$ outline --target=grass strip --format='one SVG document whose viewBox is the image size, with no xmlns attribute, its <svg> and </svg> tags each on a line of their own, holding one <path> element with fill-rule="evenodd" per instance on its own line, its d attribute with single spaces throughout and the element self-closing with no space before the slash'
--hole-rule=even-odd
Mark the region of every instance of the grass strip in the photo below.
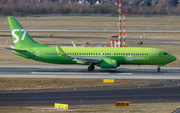
<svg viewBox="0 0 180 113">
<path fill-rule="evenodd" d="M 59 89 L 76 88 L 81 88 L 98 87 L 112 86 L 125 85 L 142 84 L 146 84 L 157 83 L 157 82 L 142 81 L 124 80 L 115 80 L 115 82 L 113 83 L 103 83 L 103 80 L 101 79 L 69 79 L 51 78 L 1 78 L 0 81 L 0 90 L 2 91 L 19 90 L 32 90 L 49 89 Z"/>
<path fill-rule="evenodd" d="M 65 113 L 81 113 L 79 112 L 88 113 L 86 112 L 91 113 L 171 113 L 180 107 L 180 104 L 178 103 L 147 103 L 143 104 L 130 104 L 130 106 L 128 107 L 115 107 L 115 106 L 111 104 L 112 105 L 83 105 L 69 106 L 69 110 L 66 110 L 54 109 L 52 104 L 52 106 L 47 106 L 27 107 L 0 107 L 0 112 L 3 113 L 30 113 L 34 112 L 35 113 L 39 112 L 46 113 L 60 113 L 58 112 Z"/>
</svg>

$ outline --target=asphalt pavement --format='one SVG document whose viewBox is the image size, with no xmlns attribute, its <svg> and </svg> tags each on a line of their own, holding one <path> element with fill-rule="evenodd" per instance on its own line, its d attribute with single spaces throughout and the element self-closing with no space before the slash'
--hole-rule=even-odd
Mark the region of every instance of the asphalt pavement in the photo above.
<svg viewBox="0 0 180 113">
<path fill-rule="evenodd" d="M 109 87 L 87 88 L 77 88 L 76 90 L 72 89 L 65 89 L 45 90 L 41 90 L 19 91 L 1 91 L 0 94 L 0 106 L 49 106 L 53 106 L 55 102 L 56 103 L 62 103 L 72 105 L 88 105 L 109 104 L 114 104 L 114 102 L 125 101 L 127 101 L 131 103 L 166 103 L 179 102 L 180 100 L 180 87 L 177 83 L 177 81 L 171 81 L 165 86 L 162 82 L 161 84 L 143 85 L 139 85 L 117 86 Z"/>
</svg>

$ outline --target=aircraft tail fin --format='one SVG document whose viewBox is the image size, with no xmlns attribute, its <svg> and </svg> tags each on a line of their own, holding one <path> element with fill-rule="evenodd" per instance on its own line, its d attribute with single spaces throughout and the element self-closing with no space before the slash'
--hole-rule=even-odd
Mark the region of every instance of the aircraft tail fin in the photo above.
<svg viewBox="0 0 180 113">
<path fill-rule="evenodd" d="M 14 42 L 15 48 L 19 48 L 34 47 L 47 47 L 47 45 L 41 44 L 34 41 L 31 37 L 21 25 L 13 16 L 8 16 L 8 18 L 7 16 L 8 20 L 12 36 Z"/>
</svg>

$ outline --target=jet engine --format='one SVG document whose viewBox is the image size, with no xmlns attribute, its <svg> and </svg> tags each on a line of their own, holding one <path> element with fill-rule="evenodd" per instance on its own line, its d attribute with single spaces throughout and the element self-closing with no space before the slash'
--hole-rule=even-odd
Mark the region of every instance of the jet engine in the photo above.
<svg viewBox="0 0 180 113">
<path fill-rule="evenodd" d="M 117 62 L 116 60 L 104 60 L 99 63 L 100 68 L 117 68 L 118 67 Z"/>
</svg>

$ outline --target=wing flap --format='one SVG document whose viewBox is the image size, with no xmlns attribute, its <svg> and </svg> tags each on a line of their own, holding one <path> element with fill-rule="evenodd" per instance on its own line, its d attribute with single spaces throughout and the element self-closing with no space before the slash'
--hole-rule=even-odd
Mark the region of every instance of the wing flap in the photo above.
<svg viewBox="0 0 180 113">
<path fill-rule="evenodd" d="M 102 60 L 100 59 L 93 58 L 83 57 L 79 57 L 69 56 L 76 59 L 72 60 L 74 61 L 88 63 L 98 63 Z"/>
</svg>

